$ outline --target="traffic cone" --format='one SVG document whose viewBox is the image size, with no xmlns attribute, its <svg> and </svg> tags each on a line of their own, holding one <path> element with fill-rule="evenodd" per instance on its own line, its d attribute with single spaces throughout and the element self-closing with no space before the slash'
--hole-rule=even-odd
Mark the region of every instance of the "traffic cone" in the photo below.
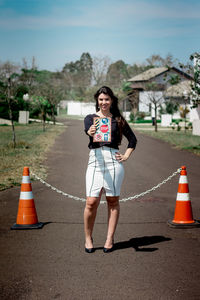
<svg viewBox="0 0 200 300">
<path fill-rule="evenodd" d="M 182 165 L 180 174 L 178 190 L 177 194 L 175 211 L 174 218 L 171 222 L 169 219 L 168 224 L 172 227 L 183 228 L 187 228 L 200 226 L 200 222 L 196 220 L 193 219 L 193 216 L 191 203 L 189 195 L 189 188 L 188 184 L 186 167 Z"/>
<path fill-rule="evenodd" d="M 16 223 L 10 228 L 13 229 L 39 229 L 43 227 L 43 223 L 39 223 L 38 221 L 37 214 L 35 207 L 32 190 L 31 181 L 30 183 L 29 169 L 28 167 L 24 167 L 23 171 L 23 175 L 22 179 L 20 196 L 19 201 L 18 211 Z"/>
</svg>

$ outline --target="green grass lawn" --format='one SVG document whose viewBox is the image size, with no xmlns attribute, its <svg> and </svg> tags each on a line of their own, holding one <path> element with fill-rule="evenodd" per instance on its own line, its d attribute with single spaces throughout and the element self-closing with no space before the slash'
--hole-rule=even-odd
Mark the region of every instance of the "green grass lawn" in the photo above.
<svg viewBox="0 0 200 300">
<path fill-rule="evenodd" d="M 197 155 L 200 155 L 200 136 L 194 136 L 191 131 L 187 131 L 186 133 L 183 131 L 173 131 L 172 129 L 166 130 L 160 130 L 160 132 L 158 127 L 158 132 L 156 132 L 152 130 L 143 130 L 143 128 L 137 127 L 133 125 L 134 130 L 137 130 L 146 135 L 148 135 L 154 138 L 160 139 L 165 141 L 172 145 L 174 147 L 178 149 L 181 149 L 186 150 L 192 152 Z"/>
<path fill-rule="evenodd" d="M 28 166 L 32 171 L 36 173 L 44 179 L 46 175 L 46 171 L 42 163 L 46 156 L 48 149 L 52 146 L 54 142 L 56 137 L 64 130 L 65 126 L 49 125 L 46 126 L 46 130 L 47 131 L 43 132 L 42 124 L 37 124 L 33 123 L 28 125 L 19 125 L 15 126 L 16 134 L 16 139 L 17 145 L 15 149 L 13 148 L 12 139 L 12 131 L 11 126 L 0 126 L 0 191 L 10 187 L 21 184 L 22 175 L 24 166 Z"/>
<path fill-rule="evenodd" d="M 28 125 L 15 125 L 16 132 L 17 146 L 15 150 L 12 145 L 12 130 L 10 126 L 0 126 L 0 191 L 16 185 L 20 185 L 24 166 L 27 166 L 40 177 L 45 178 L 46 176 L 46 171 L 43 162 L 49 149 L 53 144 L 57 136 L 64 131 L 65 127 L 56 125 L 47 125 L 45 133 L 43 131 L 42 124 L 37 124 L 33 123 Z M 151 130 L 144 130 L 144 128 L 133 126 L 133 130 L 137 130 L 144 134 L 166 141 L 178 149 L 184 149 L 192 152 L 200 156 L 200 136 L 193 136 L 191 132 L 184 133 L 183 131 L 171 131 L 173 130 L 161 131 L 155 132 Z M 151 124 L 148 129 L 152 129 Z"/>
</svg>

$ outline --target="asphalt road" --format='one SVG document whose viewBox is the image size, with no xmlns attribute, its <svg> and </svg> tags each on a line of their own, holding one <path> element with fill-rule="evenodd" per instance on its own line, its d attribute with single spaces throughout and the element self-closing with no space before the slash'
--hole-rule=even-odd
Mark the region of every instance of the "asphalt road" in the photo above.
<svg viewBox="0 0 200 300">
<path fill-rule="evenodd" d="M 105 203 L 99 206 L 93 237 L 96 250 L 93 254 L 84 253 L 83 212 L 85 203 L 70 199 L 56 193 L 37 181 L 31 182 L 39 221 L 45 223 L 44 229 L 15 231 L 9 229 L 16 220 L 20 187 L 13 188 L 0 193 L 0 282 L 1 286 L 0 299 L 27 299 L 31 300 L 40 299 L 84 299 L 88 300 L 125 299 L 161 299 L 166 300 L 176 299 L 187 300 L 200 299 L 200 228 L 180 229 L 174 229 L 167 226 L 167 221 L 173 218 L 179 179 L 178 174 L 172 180 L 153 192 L 136 201 L 129 201 L 121 204 L 121 213 L 115 239 L 116 250 L 108 254 L 104 254 L 102 250 L 106 235 L 107 212 Z M 121 198 L 127 197 L 143 192 L 162 181 L 184 164 L 187 168 L 194 219 L 200 219 L 200 188 L 199 184 L 200 158 L 190 153 L 172 149 L 167 143 L 136 133 L 138 140 L 137 149 L 125 164 L 125 178 L 122 189 Z M 83 131 L 83 122 L 76 120 L 66 120 L 68 127 L 64 133 L 57 138 L 55 143 L 48 155 L 45 163 L 48 168 L 48 175 L 47 182 L 68 193 L 83 198 L 85 194 L 85 172 L 89 153 L 87 137 Z M 126 140 L 124 139 L 121 151 L 126 148 Z"/>
</svg>

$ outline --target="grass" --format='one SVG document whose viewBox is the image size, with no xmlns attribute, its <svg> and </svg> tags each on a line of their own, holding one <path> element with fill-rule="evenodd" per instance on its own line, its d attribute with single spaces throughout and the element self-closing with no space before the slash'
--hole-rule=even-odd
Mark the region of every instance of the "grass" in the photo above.
<svg viewBox="0 0 200 300">
<path fill-rule="evenodd" d="M 42 125 L 33 123 L 28 125 L 19 125 L 15 126 L 17 143 L 15 150 L 13 147 L 12 140 L 12 130 L 10 126 L 0 126 L 0 190 L 3 190 L 21 184 L 22 175 L 24 166 L 28 166 L 33 172 L 37 173 L 40 177 L 45 178 L 46 176 L 46 170 L 43 164 L 43 162 L 46 157 L 47 152 L 54 142 L 56 137 L 62 132 L 64 131 L 64 126 L 50 125 L 45 126 L 47 131 L 43 132 Z"/>
<path fill-rule="evenodd" d="M 160 139 L 170 144 L 177 149 L 180 149 L 189 151 L 195 154 L 200 156 L 200 136 L 198 136 L 192 135 L 192 131 L 187 131 L 185 134 L 184 131 L 173 131 L 172 129 L 168 130 L 162 131 L 158 129 L 158 132 L 157 132 L 150 130 L 143 130 L 143 128 L 138 127 L 134 126 L 133 128 L 146 135 L 148 135 L 154 138 Z"/>
</svg>

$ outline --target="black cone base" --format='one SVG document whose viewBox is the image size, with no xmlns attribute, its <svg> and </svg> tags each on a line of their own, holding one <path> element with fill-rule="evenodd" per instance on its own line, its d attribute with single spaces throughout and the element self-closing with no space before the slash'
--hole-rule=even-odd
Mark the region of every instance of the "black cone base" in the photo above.
<svg viewBox="0 0 200 300">
<path fill-rule="evenodd" d="M 184 224 L 178 223 L 174 223 L 174 222 L 170 220 L 166 223 L 171 227 L 174 228 L 178 228 L 182 229 L 187 228 L 200 227 L 200 221 L 196 220 L 195 219 L 193 223 L 187 223 L 189 224 L 185 223 L 186 224 L 182 223 Z"/>
<path fill-rule="evenodd" d="M 44 223 L 39 222 L 35 224 L 22 225 L 18 224 L 14 224 L 11 228 L 11 230 L 19 230 L 34 229 L 41 229 L 43 227 Z"/>
</svg>

